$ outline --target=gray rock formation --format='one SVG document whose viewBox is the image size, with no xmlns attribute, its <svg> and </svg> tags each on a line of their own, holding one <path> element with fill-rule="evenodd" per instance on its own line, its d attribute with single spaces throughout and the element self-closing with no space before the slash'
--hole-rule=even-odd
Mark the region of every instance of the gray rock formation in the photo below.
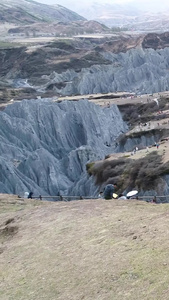
<svg viewBox="0 0 169 300">
<path fill-rule="evenodd" d="M 91 177 L 89 177 L 86 171 L 86 163 L 94 160 L 101 159 L 108 153 L 112 153 L 115 149 L 115 141 L 119 135 L 127 130 L 127 128 L 116 105 L 113 105 L 109 108 L 104 108 L 84 100 L 78 102 L 72 101 L 64 101 L 60 103 L 53 102 L 49 99 L 43 100 L 25 100 L 8 106 L 4 111 L 0 113 L 0 193 L 7 193 L 22 194 L 26 191 L 33 191 L 35 195 L 58 195 L 58 193 L 64 195 L 68 194 L 75 195 L 94 195 L 97 189 Z"/>
<path fill-rule="evenodd" d="M 139 193 L 139 197 L 143 196 L 147 196 L 146 200 L 148 201 L 148 202 L 153 200 L 153 196 L 157 196 L 157 203 L 169 203 L 169 196 L 168 198 L 169 192 L 169 175 L 165 175 L 165 176 L 159 178 L 158 181 L 156 188 L 157 189 L 146 190 L 148 191 L 140 190 Z"/>
<path fill-rule="evenodd" d="M 49 81 L 47 85 L 64 82 L 65 83 L 65 87 L 61 89 L 54 88 L 57 92 L 63 95 L 83 94 L 98 93 L 104 93 L 118 91 L 128 91 L 144 93 L 151 93 L 169 90 L 169 78 L 168 74 L 169 66 L 169 48 L 160 49 L 159 50 L 136 48 L 123 53 L 116 54 L 111 52 L 105 52 L 101 54 L 113 63 L 109 65 L 94 65 L 89 68 L 83 69 L 78 73 L 73 70 L 68 70 L 58 75 L 57 70 L 49 76 L 45 76 L 43 77 Z"/>
<path fill-rule="evenodd" d="M 162 138 L 164 138 L 168 137 L 169 133 L 169 131 L 168 129 L 160 130 L 162 129 L 158 129 L 154 130 L 145 132 L 140 132 L 134 136 L 128 136 L 130 137 L 124 136 L 120 137 L 118 142 L 118 146 L 116 150 L 118 152 L 125 152 L 132 151 L 136 146 L 140 149 L 142 149 L 148 146 L 152 146 L 156 144 L 155 143 L 159 142 Z"/>
</svg>

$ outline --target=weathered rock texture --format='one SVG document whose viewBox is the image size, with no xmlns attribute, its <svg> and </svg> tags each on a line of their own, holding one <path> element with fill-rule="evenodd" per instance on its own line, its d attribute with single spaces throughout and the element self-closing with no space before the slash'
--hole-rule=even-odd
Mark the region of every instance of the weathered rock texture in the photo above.
<svg viewBox="0 0 169 300">
<path fill-rule="evenodd" d="M 126 135 L 125 137 L 125 135 L 119 138 L 118 146 L 116 150 L 119 152 L 133 151 L 136 148 L 134 147 L 139 147 L 139 149 L 146 148 L 144 147 L 155 145 L 155 143 L 156 143 L 162 139 L 167 138 L 169 135 L 169 130 L 167 129 L 163 129 L 159 128 L 161 129 L 155 129 L 145 132 L 137 132 L 128 136 Z"/>
<path fill-rule="evenodd" d="M 155 50 L 153 49 L 144 49 L 139 47 L 139 48 L 130 50 L 125 53 L 116 54 L 111 52 L 106 52 L 102 53 L 105 59 L 112 62 L 108 65 L 94 65 L 89 68 L 82 69 L 78 74 L 75 70 L 68 70 L 58 75 L 57 70 L 48 77 L 50 84 L 65 82 L 66 86 L 61 89 L 55 88 L 56 91 L 64 95 L 99 93 L 104 93 L 118 91 L 128 91 L 146 93 L 150 93 L 164 91 L 169 89 L 169 79 L 168 75 L 169 69 L 169 48 Z"/>
<path fill-rule="evenodd" d="M 95 160 L 103 158 L 105 154 L 112 153 L 115 148 L 115 140 L 121 133 L 127 130 L 126 126 L 116 105 L 113 105 L 109 108 L 102 108 L 86 100 L 82 100 L 78 102 L 70 102 L 66 101 L 59 103 L 55 103 L 47 99 L 45 100 L 27 100 L 8 106 L 0 115 L 0 193 L 7 193 L 22 194 L 26 191 L 32 190 L 35 195 L 56 195 L 61 194 L 84 195 L 94 195 L 97 189 L 92 180 L 86 173 L 86 163 Z"/>
<path fill-rule="evenodd" d="M 145 36 L 140 36 L 136 38 L 120 37 L 116 40 L 112 38 L 108 41 L 104 40 L 98 41 L 84 41 L 79 39 L 62 41 L 57 40 L 50 44 L 35 49 L 23 47 L 12 49 L 0 49 L 0 79 L 7 83 L 11 88 L 28 87 L 32 87 L 32 92 L 36 91 L 37 95 L 41 94 L 42 97 L 52 97 L 52 95 L 69 95 L 97 93 L 104 93 L 120 91 L 130 91 L 138 93 L 151 93 L 164 91 L 169 89 L 169 78 L 168 74 L 169 70 L 169 33 L 159 35 L 155 34 L 149 34 Z M 16 100 L 18 91 L 14 91 L 14 97 Z M 10 99 L 10 95 L 6 95 L 6 99 Z M 34 93 L 31 97 L 34 98 Z"/>
</svg>

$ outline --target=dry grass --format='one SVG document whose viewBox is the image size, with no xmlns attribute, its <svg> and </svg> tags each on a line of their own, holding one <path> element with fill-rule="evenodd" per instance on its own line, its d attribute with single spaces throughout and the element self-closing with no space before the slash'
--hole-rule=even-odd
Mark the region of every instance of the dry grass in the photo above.
<svg viewBox="0 0 169 300">
<path fill-rule="evenodd" d="M 161 142 L 158 149 L 154 146 L 150 146 L 148 149 L 148 150 L 145 148 L 138 151 L 132 157 L 131 154 L 131 150 L 130 152 L 126 152 L 122 153 L 121 152 L 117 153 L 113 153 L 108 156 L 110 157 L 106 159 L 110 161 L 112 161 L 111 160 L 123 158 L 129 158 L 137 160 L 145 157 L 151 153 L 155 151 L 157 151 L 158 154 L 162 156 L 162 159 L 164 163 L 168 162 L 169 160 L 169 141 L 165 141 Z"/>
<path fill-rule="evenodd" d="M 0 199 L 1 206 L 1 233 L 0 237 L 1 243 L 0 263 L 1 267 L 0 280 L 1 300 L 13 299 L 26 300 L 43 299 L 56 300 L 91 300 L 95 299 L 104 300 L 141 300 L 168 300 L 169 262 L 167 237 L 169 233 L 168 223 L 169 209 L 169 204 L 163 204 L 157 205 L 133 200 L 127 201 L 86 200 L 78 201 L 53 203 L 19 199 L 3 195 Z M 17 231 L 12 234 L 2 235 L 2 229 L 6 227 L 18 227 Z"/>
</svg>

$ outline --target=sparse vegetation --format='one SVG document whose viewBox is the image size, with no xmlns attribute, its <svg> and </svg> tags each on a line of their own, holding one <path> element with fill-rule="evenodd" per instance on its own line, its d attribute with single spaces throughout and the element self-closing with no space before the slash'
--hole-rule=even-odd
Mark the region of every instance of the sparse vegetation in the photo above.
<svg viewBox="0 0 169 300">
<path fill-rule="evenodd" d="M 52 203 L 27 199 L 18 199 L 14 196 L 0 195 L 1 217 L 0 229 L 4 228 L 9 219 L 14 218 L 8 226 L 17 227 L 15 234 L 2 236 L 4 241 L 0 240 L 0 254 L 1 270 L 0 274 L 1 290 L 1 300 L 13 299 L 18 300 L 41 300 L 46 299 L 57 300 L 91 300 L 95 299 L 104 300 L 134 300 L 138 299 L 145 300 L 167 300 L 169 276 L 168 269 L 169 262 L 168 249 L 168 212 L 169 204 L 161 205 L 155 205 L 141 201 L 124 201 L 120 200 L 106 201 L 102 199 Z"/>
<path fill-rule="evenodd" d="M 92 169 L 94 165 L 94 161 L 93 163 L 90 163 L 86 164 L 86 169 L 89 175 L 92 175 Z"/>
<path fill-rule="evenodd" d="M 118 182 L 118 186 L 119 192 L 126 190 L 130 190 L 134 188 L 138 188 L 140 190 L 147 190 L 156 189 L 158 182 L 159 178 L 164 175 L 169 174 L 169 162 L 164 164 L 162 161 L 162 156 L 157 153 L 157 151 L 153 151 L 144 157 L 137 160 L 130 159 L 125 157 L 117 159 L 107 159 L 101 162 L 98 162 L 90 166 L 89 170 L 89 174 L 95 176 L 96 180 L 96 184 L 101 185 L 111 183 Z"/>
<path fill-rule="evenodd" d="M 133 126 L 139 122 L 143 122 L 141 123 L 147 122 L 151 120 L 160 120 L 160 118 L 164 118 L 163 119 L 166 117 L 165 114 L 157 116 L 154 113 L 159 111 L 165 109 L 166 105 L 168 108 L 168 99 L 165 97 L 161 97 L 160 101 L 159 102 L 159 107 L 155 101 L 152 101 L 148 103 L 143 103 L 131 104 L 133 103 L 123 105 L 119 105 L 119 108 L 123 116 L 124 121 L 128 122 L 129 124 Z"/>
</svg>

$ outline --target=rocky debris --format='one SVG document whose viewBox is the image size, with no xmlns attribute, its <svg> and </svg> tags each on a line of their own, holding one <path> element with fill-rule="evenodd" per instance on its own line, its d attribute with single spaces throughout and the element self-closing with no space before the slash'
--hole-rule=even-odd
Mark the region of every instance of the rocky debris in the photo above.
<svg viewBox="0 0 169 300">
<path fill-rule="evenodd" d="M 119 135 L 127 130 L 127 128 L 116 105 L 104 108 L 84 100 L 76 102 L 66 101 L 59 103 L 54 103 L 48 99 L 43 100 L 26 100 L 7 106 L 3 112 L 0 112 L 0 167 L 1 171 L 0 178 L 0 193 L 24 194 L 25 191 L 33 191 L 34 195 L 56 195 L 60 194 L 83 195 L 93 195 L 97 189 L 92 179 L 88 175 L 86 171 L 86 163 L 92 161 L 103 158 L 106 154 L 114 152 L 115 146 L 115 141 Z"/>
</svg>

